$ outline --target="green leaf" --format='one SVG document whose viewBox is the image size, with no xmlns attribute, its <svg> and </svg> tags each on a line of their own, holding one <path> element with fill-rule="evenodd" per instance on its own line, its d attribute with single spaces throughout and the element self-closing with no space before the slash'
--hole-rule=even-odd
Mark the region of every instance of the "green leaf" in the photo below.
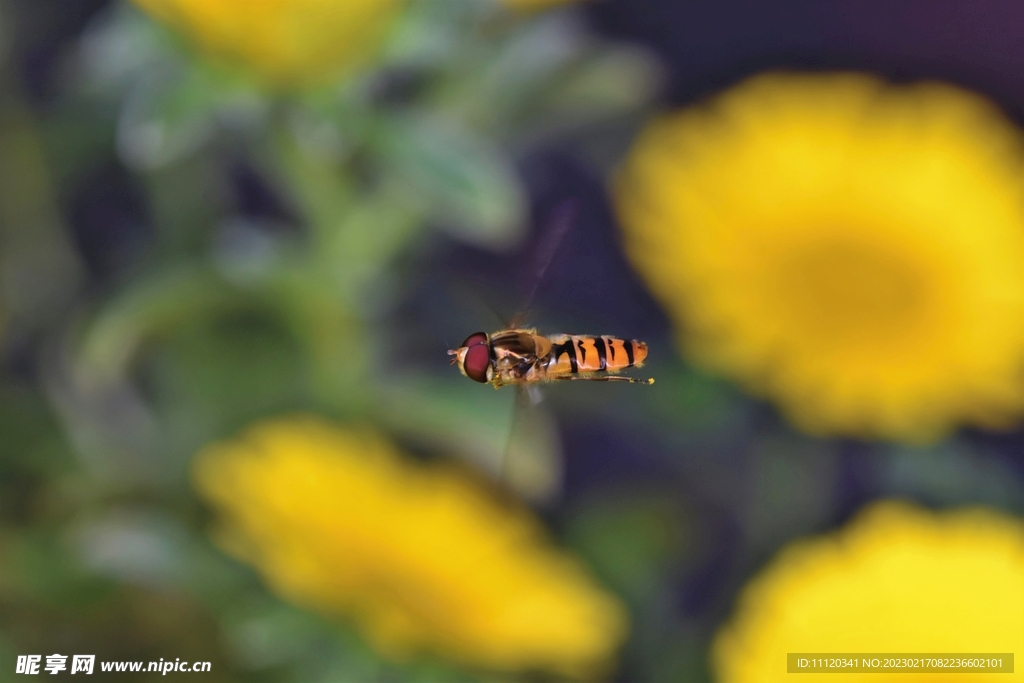
<svg viewBox="0 0 1024 683">
<path fill-rule="evenodd" d="M 542 116 L 548 119 L 569 119 L 568 123 L 579 124 L 634 110 L 649 101 L 655 94 L 661 82 L 661 77 L 656 64 L 650 55 L 637 49 L 619 48 L 607 48 L 584 59 L 553 82 L 546 95 L 538 104 L 537 109 Z"/>
<path fill-rule="evenodd" d="M 386 172 L 405 181 L 430 206 L 437 225 L 459 239 L 492 249 L 505 249 L 513 246 L 523 237 L 525 220 L 525 191 L 509 159 L 493 143 L 454 123 L 423 114 L 415 116 L 395 117 L 382 124 L 373 142 L 384 159 Z"/>
<path fill-rule="evenodd" d="M 123 375 L 139 345 L 157 335 L 164 334 L 186 321 L 242 304 L 246 297 L 245 293 L 230 286 L 213 271 L 186 265 L 159 272 L 139 282 L 111 301 L 86 329 L 80 347 L 79 362 L 80 378 L 89 382 L 99 382 Z"/>
<path fill-rule="evenodd" d="M 231 120 L 261 124 L 268 114 L 267 104 L 252 92 L 225 92 L 226 83 L 213 77 L 207 70 L 193 66 L 182 71 L 169 68 L 149 74 L 136 86 L 124 102 L 118 123 L 117 142 L 122 159 L 134 168 L 144 170 L 159 168 L 176 161 L 194 152 L 211 140 L 217 132 L 220 115 L 230 112 Z"/>
</svg>

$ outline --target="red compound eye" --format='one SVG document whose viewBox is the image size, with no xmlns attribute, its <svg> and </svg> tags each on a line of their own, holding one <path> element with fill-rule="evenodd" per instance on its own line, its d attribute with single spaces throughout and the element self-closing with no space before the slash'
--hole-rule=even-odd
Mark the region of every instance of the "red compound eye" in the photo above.
<svg viewBox="0 0 1024 683">
<path fill-rule="evenodd" d="M 485 333 L 476 333 L 467 338 L 462 346 L 467 348 L 463 363 L 463 370 L 470 379 L 482 383 L 487 383 L 487 371 L 490 366 L 490 349 Z"/>
<path fill-rule="evenodd" d="M 482 332 L 471 334 L 461 345 L 463 347 L 471 347 L 480 344 L 487 344 L 488 339 L 486 334 Z"/>
</svg>

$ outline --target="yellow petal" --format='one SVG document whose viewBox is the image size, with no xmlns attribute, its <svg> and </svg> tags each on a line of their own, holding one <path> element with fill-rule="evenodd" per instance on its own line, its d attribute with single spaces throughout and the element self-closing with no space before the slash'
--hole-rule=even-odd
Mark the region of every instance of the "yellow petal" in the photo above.
<svg viewBox="0 0 1024 683">
<path fill-rule="evenodd" d="M 461 663 L 501 671 L 542 670 L 591 681 L 606 672 L 627 632 L 626 613 L 617 599 L 600 588 L 577 560 L 553 546 L 537 520 L 524 509 L 496 501 L 479 483 L 453 467 L 415 464 L 372 429 L 338 428 L 319 418 L 293 417 L 258 423 L 237 439 L 209 446 L 195 459 L 194 474 L 197 489 L 223 514 L 224 522 L 217 536 L 225 550 L 257 566 L 272 589 L 287 599 L 325 613 L 352 618 L 381 653 L 397 659 L 428 651 Z"/>
<path fill-rule="evenodd" d="M 966 91 L 934 83 L 896 88 L 869 76 L 768 74 L 748 80 L 707 103 L 656 120 L 641 135 L 616 181 L 615 195 L 629 256 L 675 321 L 684 353 L 695 362 L 736 379 L 752 392 L 773 399 L 791 420 L 808 432 L 917 441 L 933 439 L 962 424 L 1003 427 L 1018 420 L 1024 410 L 1024 174 L 1021 134 L 987 100 Z"/>
</svg>

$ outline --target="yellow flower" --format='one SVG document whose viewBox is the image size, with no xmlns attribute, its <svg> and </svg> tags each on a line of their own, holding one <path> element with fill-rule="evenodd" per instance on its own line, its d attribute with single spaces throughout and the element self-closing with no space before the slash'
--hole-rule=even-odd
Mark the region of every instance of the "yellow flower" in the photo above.
<svg viewBox="0 0 1024 683">
<path fill-rule="evenodd" d="M 230 553 L 257 566 L 271 587 L 285 598 L 325 613 L 351 616 L 379 651 L 397 659 L 428 650 L 462 663 L 494 670 L 544 670 L 568 677 L 592 680 L 603 672 L 628 632 L 624 609 L 615 598 L 599 588 L 577 561 L 552 547 L 538 522 L 524 510 L 498 503 L 465 474 L 447 466 L 415 464 L 402 456 L 387 440 L 367 429 L 340 429 L 316 418 L 300 417 L 258 423 L 236 440 L 213 445 L 198 455 L 193 474 L 198 490 L 223 512 L 227 524 L 218 537 Z"/>
<path fill-rule="evenodd" d="M 132 0 L 159 20 L 187 34 L 206 52 L 231 62 L 245 64 L 271 83 L 284 86 L 307 83 L 338 75 L 363 60 L 380 44 L 388 27 L 406 0 Z"/>
<path fill-rule="evenodd" d="M 717 679 L 726 683 L 753 683 L 787 680 L 786 653 L 1015 653 L 1015 681 L 1024 681 L 1024 586 L 1024 521 L 981 508 L 935 514 L 905 503 L 886 502 L 873 505 L 843 530 L 830 536 L 797 542 L 787 548 L 743 590 L 734 617 L 716 636 L 711 655 Z M 870 680 L 876 683 L 951 680 L 932 673 L 871 673 Z M 996 680 L 991 674 L 956 674 L 955 681 Z M 801 674 L 800 681 L 835 681 L 835 674 Z"/>
<path fill-rule="evenodd" d="M 684 350 L 695 361 L 736 378 L 754 392 L 774 399 L 791 419 L 810 432 L 917 440 L 934 438 L 962 423 L 1001 427 L 1019 418 L 1024 404 L 1024 176 L 1021 136 L 991 104 L 974 94 L 936 83 L 897 88 L 865 75 L 768 75 L 751 79 L 706 104 L 658 120 L 641 135 L 615 186 L 629 256 L 678 324 Z"/>
</svg>

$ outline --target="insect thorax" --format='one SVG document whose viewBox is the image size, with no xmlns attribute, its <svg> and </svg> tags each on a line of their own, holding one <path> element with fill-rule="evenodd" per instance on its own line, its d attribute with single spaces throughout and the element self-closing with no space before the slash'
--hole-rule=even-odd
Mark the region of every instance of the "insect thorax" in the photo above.
<svg viewBox="0 0 1024 683">
<path fill-rule="evenodd" d="M 542 337 L 536 336 L 533 330 L 508 330 L 495 333 L 491 337 L 491 345 L 496 371 L 503 382 L 514 382 L 526 380 L 540 358 L 539 351 L 546 351 L 550 344 Z"/>
</svg>

